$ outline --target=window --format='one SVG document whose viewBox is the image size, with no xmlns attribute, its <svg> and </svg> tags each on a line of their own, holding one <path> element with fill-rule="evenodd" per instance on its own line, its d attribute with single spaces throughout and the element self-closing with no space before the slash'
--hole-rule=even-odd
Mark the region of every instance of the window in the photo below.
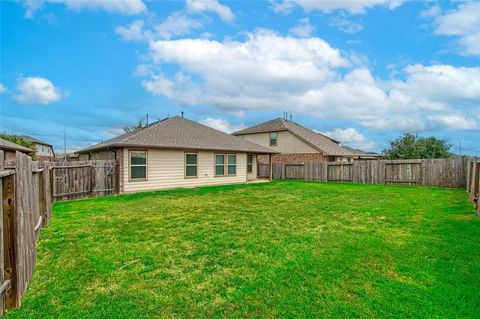
<svg viewBox="0 0 480 319">
<path fill-rule="evenodd" d="M 236 173 L 236 155 L 228 155 L 228 165 L 227 169 L 228 175 L 235 175 Z"/>
<path fill-rule="evenodd" d="M 271 132 L 270 135 L 270 146 L 277 146 L 277 132 Z"/>
<path fill-rule="evenodd" d="M 145 151 L 131 151 L 130 154 L 130 179 L 133 180 L 145 180 L 147 177 L 147 152 Z"/>
<path fill-rule="evenodd" d="M 197 160 L 198 158 L 196 153 L 186 153 L 185 156 L 185 176 L 188 177 L 196 177 L 198 176 L 198 172 L 197 167 L 198 163 Z"/>
<path fill-rule="evenodd" d="M 225 175 L 225 155 L 217 154 L 215 156 L 215 175 L 217 176 L 221 176 Z"/>
<path fill-rule="evenodd" d="M 253 155 L 247 155 L 247 173 L 253 173 Z"/>
<path fill-rule="evenodd" d="M 236 155 L 234 154 L 230 154 L 226 155 L 222 154 L 215 154 L 215 176 L 236 175 Z"/>
</svg>

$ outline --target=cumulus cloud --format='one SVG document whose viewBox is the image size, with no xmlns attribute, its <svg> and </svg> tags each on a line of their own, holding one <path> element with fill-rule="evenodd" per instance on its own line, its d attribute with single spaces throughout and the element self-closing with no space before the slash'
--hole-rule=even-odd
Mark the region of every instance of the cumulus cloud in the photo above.
<svg viewBox="0 0 480 319">
<path fill-rule="evenodd" d="M 401 5 L 405 0 L 367 0 L 363 1 L 355 0 L 331 1 L 307 0 L 284 0 L 282 1 L 273 2 L 273 10 L 276 12 L 288 13 L 294 8 L 298 6 L 302 8 L 307 12 L 317 10 L 326 13 L 330 13 L 337 10 L 343 10 L 348 12 L 351 14 L 361 14 L 365 13 L 367 9 L 377 6 L 384 6 L 393 9 Z"/>
<path fill-rule="evenodd" d="M 90 0 L 86 1 L 74 0 L 28 0 L 23 3 L 26 9 L 25 17 L 32 18 L 35 12 L 43 7 L 46 3 L 59 4 L 64 4 L 69 9 L 79 11 L 84 9 L 97 10 L 101 10 L 128 15 L 136 15 L 147 11 L 147 8 L 145 4 L 142 0 Z"/>
<path fill-rule="evenodd" d="M 324 119 L 350 120 L 372 129 L 392 129 L 420 131 L 435 128 L 454 128 L 471 129 L 477 127 L 480 119 L 476 110 L 480 96 L 480 67 L 456 67 L 448 65 L 410 65 L 399 72 L 398 79 L 385 80 L 374 77 L 368 67 L 351 62 L 351 57 L 346 56 L 318 37 L 298 38 L 282 36 L 267 30 L 258 30 L 247 35 L 245 41 L 196 39 L 149 41 L 151 63 L 158 66 L 173 65 L 181 70 L 172 76 L 162 73 L 151 76 L 142 83 L 146 89 L 156 95 L 165 96 L 180 104 L 193 105 L 211 105 L 224 112 L 239 114 L 248 111 L 262 111 L 295 108 L 296 113 Z M 449 118 L 451 114 L 456 114 L 456 120 Z"/>
<path fill-rule="evenodd" d="M 231 133 L 246 128 L 246 126 L 242 124 L 238 125 L 235 125 L 228 121 L 220 118 L 207 118 L 205 119 L 200 121 L 200 123 L 213 128 L 227 133 Z"/>
<path fill-rule="evenodd" d="M 423 13 L 423 16 L 435 18 L 434 19 L 435 34 L 440 35 L 457 37 L 457 42 L 461 53 L 469 56 L 480 55 L 480 2 L 473 1 L 460 4 L 457 9 L 442 13 L 438 7 L 433 7 Z"/>
<path fill-rule="evenodd" d="M 16 94 L 15 98 L 18 102 L 26 104 L 47 104 L 57 102 L 61 99 L 66 96 L 66 92 L 54 86 L 52 82 L 45 78 L 41 77 L 22 77 L 19 81 L 16 87 Z"/>
<path fill-rule="evenodd" d="M 7 90 L 7 89 L 1 82 L 0 84 L 0 94 L 6 92 Z"/>
<path fill-rule="evenodd" d="M 297 25 L 289 30 L 289 34 L 295 35 L 299 37 L 310 37 L 312 33 L 314 30 L 313 26 L 310 23 L 309 18 L 303 18 L 305 19 L 300 19 Z"/>
<path fill-rule="evenodd" d="M 234 14 L 228 6 L 220 4 L 217 0 L 187 0 L 187 7 L 190 11 L 199 13 L 202 12 L 213 12 L 217 14 L 222 20 L 228 22 L 232 22 L 235 18 Z"/>
<path fill-rule="evenodd" d="M 346 145 L 350 146 L 354 148 L 359 148 L 363 150 L 370 150 L 376 147 L 374 142 L 363 135 L 354 128 L 348 128 L 344 129 L 340 128 L 336 128 L 331 130 L 323 132 L 319 132 L 325 135 L 333 138 L 341 142 Z"/>
</svg>

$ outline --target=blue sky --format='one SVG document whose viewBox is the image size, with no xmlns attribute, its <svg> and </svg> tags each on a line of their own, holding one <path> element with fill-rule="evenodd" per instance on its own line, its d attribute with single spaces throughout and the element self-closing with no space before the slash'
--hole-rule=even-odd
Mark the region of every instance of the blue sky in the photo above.
<svg viewBox="0 0 480 319">
<path fill-rule="evenodd" d="M 447 139 L 458 153 L 460 141 L 463 153 L 480 155 L 480 2 L 363 1 L 316 1 L 286 0 L 263 2 L 199 0 L 161 2 L 136 0 L 107 1 L 103 0 L 31 0 L 26 2 L 1 0 L 0 132 L 31 135 L 49 142 L 58 150 L 63 149 L 63 130 L 67 132 L 68 150 L 72 151 L 120 134 L 123 126 L 133 124 L 149 114 L 150 121 L 185 112 L 186 117 L 229 132 L 289 113 L 299 123 L 343 141 L 347 145 L 378 151 L 388 146 L 388 141 L 407 131 Z"/>
</svg>

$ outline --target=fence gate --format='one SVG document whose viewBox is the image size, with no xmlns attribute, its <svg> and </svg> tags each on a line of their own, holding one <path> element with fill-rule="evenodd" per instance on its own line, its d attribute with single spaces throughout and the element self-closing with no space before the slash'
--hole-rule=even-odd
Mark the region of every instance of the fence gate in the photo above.
<svg viewBox="0 0 480 319">
<path fill-rule="evenodd" d="M 258 163 L 258 167 L 257 174 L 258 178 L 269 178 L 270 176 L 270 169 L 269 164 L 266 164 Z"/>
<path fill-rule="evenodd" d="M 91 161 L 79 162 L 78 164 L 64 163 L 60 162 L 51 167 L 51 180 L 52 196 L 55 201 L 84 198 L 114 194 L 117 190 L 117 166 L 115 160 L 99 160 L 97 161 Z"/>
<path fill-rule="evenodd" d="M 285 179 L 299 179 L 303 180 L 305 178 L 304 165 L 305 164 L 285 164 Z"/>
</svg>

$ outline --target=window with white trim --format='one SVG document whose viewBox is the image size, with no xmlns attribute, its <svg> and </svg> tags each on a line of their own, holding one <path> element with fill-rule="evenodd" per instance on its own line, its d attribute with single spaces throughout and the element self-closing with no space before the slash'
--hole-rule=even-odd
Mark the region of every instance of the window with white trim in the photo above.
<svg viewBox="0 0 480 319">
<path fill-rule="evenodd" d="M 228 161 L 227 164 L 227 174 L 230 175 L 236 175 L 236 155 L 234 154 L 230 154 L 228 155 L 227 156 Z"/>
<path fill-rule="evenodd" d="M 277 142 L 278 136 L 277 132 L 270 132 L 269 137 L 270 142 L 270 146 L 277 146 Z"/>
<path fill-rule="evenodd" d="M 236 175 L 236 172 L 237 158 L 236 154 L 215 154 L 215 176 L 219 176 Z"/>
<path fill-rule="evenodd" d="M 147 152 L 145 151 L 130 151 L 130 155 L 129 162 L 130 165 L 129 169 L 130 173 L 130 179 L 133 180 L 145 180 L 147 177 Z"/>
<path fill-rule="evenodd" d="M 253 155 L 249 154 L 248 156 L 247 154 L 247 173 L 253 173 Z"/>
<path fill-rule="evenodd" d="M 196 153 L 186 153 L 185 156 L 185 177 L 198 177 L 198 154 Z"/>
</svg>

